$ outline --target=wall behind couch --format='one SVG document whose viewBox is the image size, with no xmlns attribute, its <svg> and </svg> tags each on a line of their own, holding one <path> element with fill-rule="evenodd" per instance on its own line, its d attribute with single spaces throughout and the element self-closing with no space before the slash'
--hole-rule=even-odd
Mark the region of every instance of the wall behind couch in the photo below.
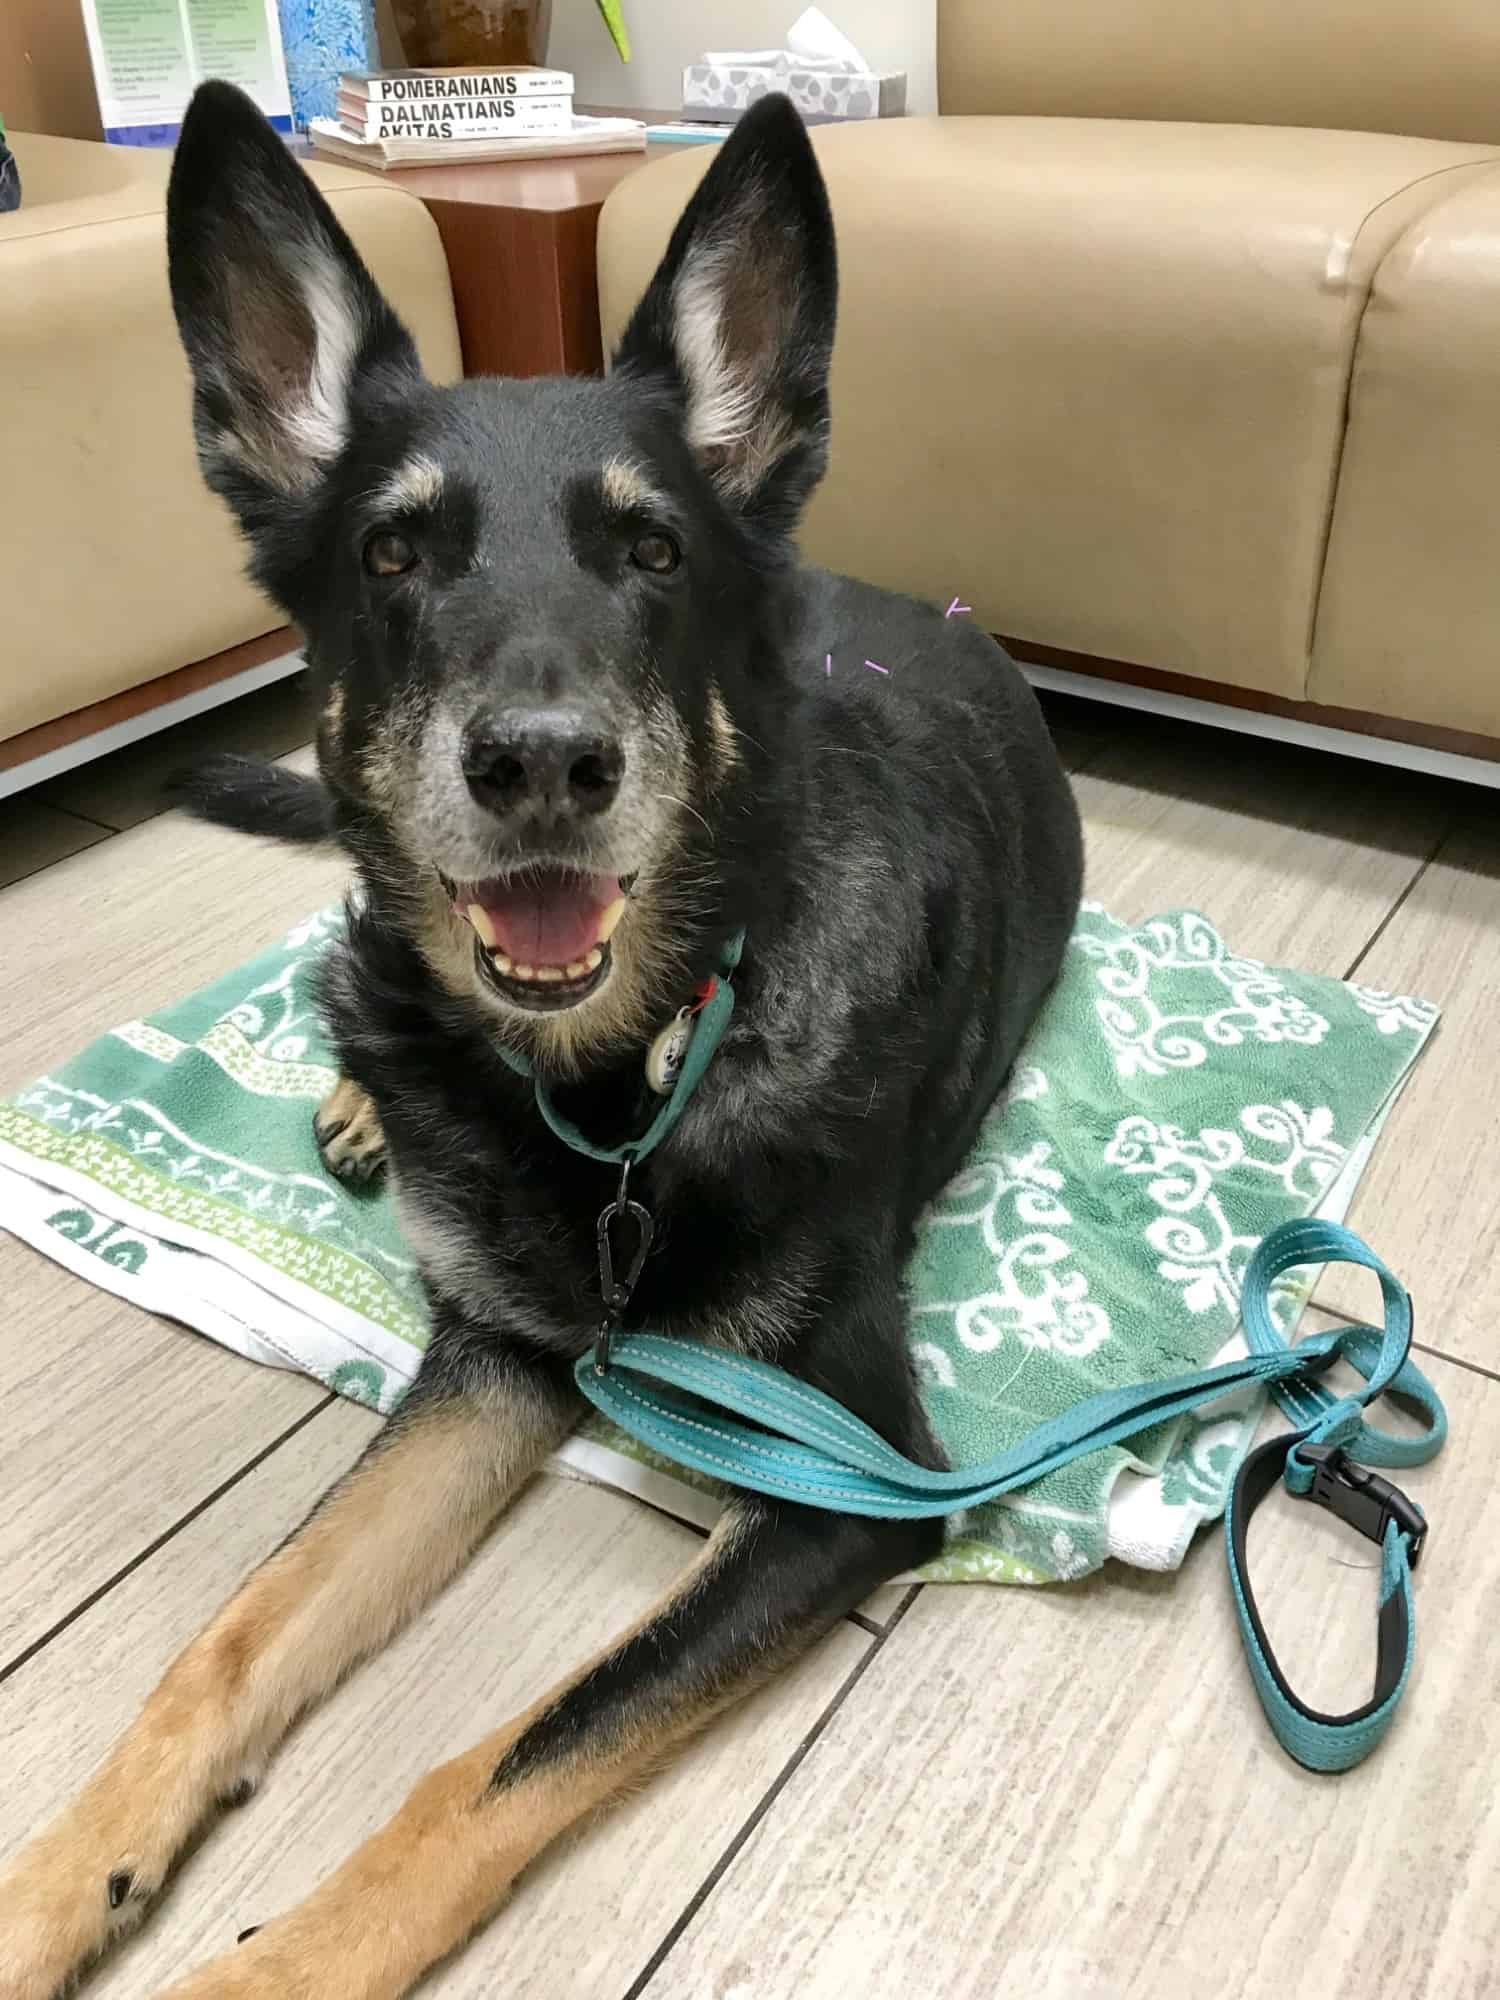
<svg viewBox="0 0 1500 2000">
<path fill-rule="evenodd" d="M 10 129 L 97 140 L 101 137 L 100 119 L 81 12 L 76 0 L 0 0 L 0 111 Z"/>
<path fill-rule="evenodd" d="M 593 0 L 555 0 L 551 60 L 575 74 L 577 94 L 582 101 L 667 110 L 680 108 L 682 68 L 705 50 L 774 47 L 802 9 L 805 0 L 621 0 L 633 49 L 631 64 L 620 64 Z M 919 114 L 936 110 L 935 56 L 936 0 L 818 0 L 822 8 L 877 68 L 907 70 L 909 110 Z"/>
<path fill-rule="evenodd" d="M 802 0 L 622 0 L 634 50 L 631 64 L 621 65 L 592 0 L 555 0 L 551 60 L 575 73 L 580 100 L 666 110 L 680 107 L 682 66 L 708 48 L 773 47 L 801 9 Z M 99 139 L 100 121 L 78 0 L 0 0 L 0 109 L 11 129 Z M 935 111 L 935 0 L 828 0 L 823 9 L 879 68 L 906 69 L 909 80 L 908 107 L 915 113 Z M 389 20 L 389 0 L 375 0 L 384 36 Z"/>
</svg>

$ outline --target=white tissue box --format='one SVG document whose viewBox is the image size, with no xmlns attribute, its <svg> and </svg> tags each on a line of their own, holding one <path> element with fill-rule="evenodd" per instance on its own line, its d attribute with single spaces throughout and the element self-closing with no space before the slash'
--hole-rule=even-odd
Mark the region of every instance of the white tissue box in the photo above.
<svg viewBox="0 0 1500 2000">
<path fill-rule="evenodd" d="M 685 67 L 683 83 L 683 112 L 702 121 L 731 124 L 757 100 L 773 92 L 785 92 L 808 123 L 900 116 L 905 113 L 907 73 L 840 72 L 701 61 Z"/>
</svg>

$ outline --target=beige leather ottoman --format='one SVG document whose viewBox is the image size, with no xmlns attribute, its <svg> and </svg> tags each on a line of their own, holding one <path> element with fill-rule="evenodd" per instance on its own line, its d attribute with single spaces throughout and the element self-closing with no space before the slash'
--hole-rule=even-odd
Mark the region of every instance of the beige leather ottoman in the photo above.
<svg viewBox="0 0 1500 2000">
<path fill-rule="evenodd" d="M 164 204 L 169 155 L 14 133 L 25 205 L 0 221 L 0 463 L 5 469 L 5 527 L 0 539 L 0 600 L 6 609 L 0 669 L 0 740 L 282 626 L 282 615 L 241 577 L 241 551 L 226 511 L 199 479 L 191 437 L 189 380 L 172 317 L 166 275 Z M 357 170 L 316 165 L 311 172 L 417 339 L 427 369 L 446 380 L 461 372 L 447 267 L 434 224 L 418 200 Z"/>
</svg>

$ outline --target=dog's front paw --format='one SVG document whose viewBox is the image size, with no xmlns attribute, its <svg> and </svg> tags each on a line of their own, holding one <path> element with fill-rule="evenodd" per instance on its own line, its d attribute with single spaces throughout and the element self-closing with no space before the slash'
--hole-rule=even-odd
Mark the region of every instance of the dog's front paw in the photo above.
<svg viewBox="0 0 1500 2000">
<path fill-rule="evenodd" d="M 360 1087 L 343 1076 L 320 1103 L 314 1118 L 314 1134 L 325 1168 L 340 1181 L 357 1184 L 372 1181 L 384 1168 L 386 1151 L 383 1130 L 373 1103 Z"/>
<path fill-rule="evenodd" d="M 137 1925 L 160 1884 L 165 1864 L 117 1838 L 104 1820 L 75 1806 L 29 1845 L 0 1874 L 0 1995 L 5 2000 L 51 2000 L 65 1990 L 79 1970 Z"/>
</svg>

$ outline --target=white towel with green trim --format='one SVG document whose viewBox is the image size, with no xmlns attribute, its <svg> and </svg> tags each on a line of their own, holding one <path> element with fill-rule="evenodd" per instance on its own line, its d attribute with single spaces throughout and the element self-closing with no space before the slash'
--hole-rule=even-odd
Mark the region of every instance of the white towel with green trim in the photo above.
<svg viewBox="0 0 1500 2000">
<path fill-rule="evenodd" d="M 1110 1386 L 1197 1368 L 1241 1350 L 1237 1298 L 1255 1245 L 1278 1222 L 1311 1212 L 1342 1216 L 1384 1117 L 1438 1017 L 1430 1004 L 1318 976 L 1276 970 L 1234 954 L 1203 915 L 1173 911 L 1132 929 L 1085 903 L 1057 985 L 965 1168 L 926 1214 L 909 1278 L 912 1344 L 932 1418 L 953 1463 L 988 1457 L 1071 1404 Z M 311 917 L 266 951 L 197 994 L 116 1029 L 0 1106 L 0 1224 L 88 1279 L 259 1361 L 305 1371 L 342 1394 L 388 1412 L 415 1372 L 426 1336 L 421 1286 L 384 1194 L 349 1191 L 323 1173 L 311 1133 L 311 1110 L 335 1079 L 311 997 L 311 970 L 343 922 L 336 908 Z M 954 1523 L 930 1580 L 1040 1582 L 1078 1577 L 1112 1556 L 1145 1569 L 1175 1568 L 1200 1523 L 1219 1514 L 1261 1406 L 1244 1398 L 1096 1453 Z M 700 1524 L 717 1514 L 721 1495 L 594 1417 L 559 1451 L 554 1468 L 609 1483 Z M 1278 1293 L 1288 1327 L 1301 1311 L 1313 1274 Z"/>
</svg>

